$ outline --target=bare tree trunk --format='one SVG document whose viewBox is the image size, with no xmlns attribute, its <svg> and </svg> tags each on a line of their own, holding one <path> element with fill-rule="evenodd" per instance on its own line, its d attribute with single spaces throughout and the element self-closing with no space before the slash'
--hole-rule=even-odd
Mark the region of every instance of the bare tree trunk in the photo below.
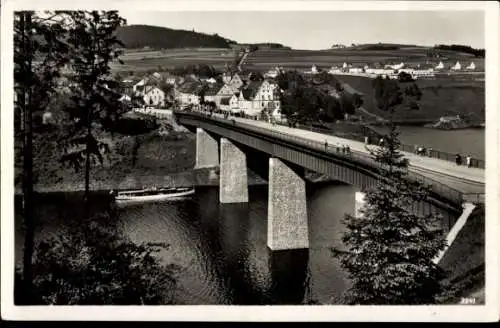
<svg viewBox="0 0 500 328">
<path fill-rule="evenodd" d="M 32 262 L 34 243 L 34 215 L 33 192 L 33 135 L 32 126 L 31 85 L 27 91 L 25 86 L 21 92 L 21 100 L 23 112 L 24 148 L 23 161 L 24 159 L 23 204 L 25 232 L 23 263 L 23 280 L 27 299 L 29 300 L 32 292 L 33 275 L 32 266 Z M 21 13 L 21 28 L 23 36 L 23 51 L 27 57 L 27 61 L 23 63 L 25 71 L 31 72 L 31 40 L 30 35 L 25 35 L 31 28 L 31 14 L 27 12 Z"/>
<path fill-rule="evenodd" d="M 84 205 L 84 209 L 85 219 L 87 219 L 89 215 L 90 207 L 89 199 L 90 195 L 90 172 L 91 168 L 90 153 L 89 149 L 90 149 L 91 126 L 91 124 L 90 120 L 87 124 L 87 134 L 86 151 L 85 174 L 85 184 Z"/>
</svg>

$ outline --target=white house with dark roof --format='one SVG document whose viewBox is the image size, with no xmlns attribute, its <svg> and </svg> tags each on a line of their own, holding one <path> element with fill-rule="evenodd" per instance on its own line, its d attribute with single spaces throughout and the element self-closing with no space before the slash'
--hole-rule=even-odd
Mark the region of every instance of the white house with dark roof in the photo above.
<svg viewBox="0 0 500 328">
<path fill-rule="evenodd" d="M 249 84 L 239 92 L 232 95 L 229 101 L 229 107 L 233 113 L 243 111 L 246 115 L 255 116 L 259 115 L 263 109 L 267 109 L 275 116 L 280 115 L 280 101 L 277 93 L 278 87 L 276 83 L 272 83 L 267 80 L 262 81 L 254 81 Z"/>
<path fill-rule="evenodd" d="M 233 93 L 238 92 L 237 88 L 236 90 L 232 87 L 227 84 L 224 84 L 218 91 L 215 96 L 215 101 L 217 105 L 220 105 L 221 103 L 222 98 L 230 98 L 235 94 Z"/>
<path fill-rule="evenodd" d="M 449 69 L 453 70 L 457 70 L 455 71 L 461 70 L 461 64 L 457 61 L 454 66 L 453 66 Z"/>
<path fill-rule="evenodd" d="M 442 61 L 441 60 L 435 68 L 437 70 L 439 70 L 444 69 L 444 65 Z"/>
<path fill-rule="evenodd" d="M 470 65 L 469 65 L 465 68 L 468 70 L 475 70 L 476 68 L 476 66 L 474 62 L 471 62 Z"/>
<path fill-rule="evenodd" d="M 156 86 L 152 85 L 145 85 L 143 86 L 138 86 L 137 91 L 136 93 L 141 96 L 142 96 L 145 105 L 148 106 L 163 107 L 165 104 L 165 92 Z"/>
</svg>

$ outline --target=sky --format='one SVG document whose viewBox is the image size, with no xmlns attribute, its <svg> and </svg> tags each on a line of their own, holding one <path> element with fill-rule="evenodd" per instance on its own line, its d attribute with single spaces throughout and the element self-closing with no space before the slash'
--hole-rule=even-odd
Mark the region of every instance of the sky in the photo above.
<svg viewBox="0 0 500 328">
<path fill-rule="evenodd" d="M 154 25 L 178 29 L 192 30 L 212 34 L 217 33 L 221 36 L 243 43 L 276 42 L 297 49 L 326 49 L 337 43 L 348 45 L 355 43 L 400 43 L 432 46 L 436 44 L 461 44 L 479 48 L 485 48 L 484 23 L 484 11 L 327 11 L 317 12 L 307 11 L 299 12 L 273 11 L 261 12 L 239 11 L 228 12 L 214 11 L 207 12 L 183 11 L 122 11 L 121 15 L 126 18 L 129 25 L 136 24 Z"/>
</svg>

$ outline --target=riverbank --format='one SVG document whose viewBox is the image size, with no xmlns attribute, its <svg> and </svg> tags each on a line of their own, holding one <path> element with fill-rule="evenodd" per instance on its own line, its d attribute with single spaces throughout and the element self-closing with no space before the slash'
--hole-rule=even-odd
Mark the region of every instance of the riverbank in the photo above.
<svg viewBox="0 0 500 328">
<path fill-rule="evenodd" d="M 429 123 L 424 125 L 424 127 L 428 128 L 444 130 L 470 129 L 471 128 L 484 128 L 486 123 L 478 123 L 470 122 L 466 120 L 459 118 L 460 117 L 446 118 L 442 117 L 441 119 L 436 122 Z"/>
<path fill-rule="evenodd" d="M 195 164 L 196 135 L 168 120 L 160 120 L 155 129 L 137 134 L 137 123 L 129 128 L 131 134 L 123 134 L 95 131 L 98 140 L 105 143 L 109 148 L 104 154 L 101 162 L 96 160 L 91 162 L 90 183 L 91 190 L 98 190 L 134 188 L 143 184 L 165 183 L 166 185 L 185 184 L 192 180 L 190 172 Z M 83 161 L 75 164 L 62 161 L 64 152 L 57 140 L 61 138 L 61 132 L 56 128 L 51 131 L 41 131 L 34 135 L 33 160 L 34 184 L 34 190 L 38 192 L 53 192 L 57 191 L 68 192 L 84 190 L 85 173 Z M 20 191 L 21 187 L 22 167 L 22 154 L 16 152 L 15 182 L 16 192 Z"/>
<path fill-rule="evenodd" d="M 110 151 L 105 157 L 103 163 L 92 163 L 90 178 L 90 190 L 95 191 L 137 189 L 154 185 L 166 187 L 205 186 L 218 186 L 219 180 L 219 172 L 218 168 L 194 170 L 196 159 L 196 136 L 192 133 L 185 129 L 180 129 L 175 123 L 164 120 L 159 129 L 143 134 L 133 136 L 100 134 L 100 139 L 106 142 L 110 147 Z M 55 142 L 39 136 L 36 141 L 36 146 L 34 154 L 34 168 L 35 178 L 34 191 L 40 193 L 71 192 L 80 192 L 85 190 L 85 173 L 83 167 L 77 168 L 61 163 L 60 159 L 62 155 Z M 249 185 L 259 185 L 267 183 L 249 170 Z M 20 179 L 16 179 L 16 194 L 22 194 Z M 21 167 L 17 167 L 19 177 Z"/>
</svg>

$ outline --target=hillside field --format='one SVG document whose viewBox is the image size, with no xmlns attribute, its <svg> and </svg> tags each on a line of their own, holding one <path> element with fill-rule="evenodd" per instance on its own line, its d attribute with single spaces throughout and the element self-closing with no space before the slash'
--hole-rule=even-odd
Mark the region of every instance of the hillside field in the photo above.
<svg viewBox="0 0 500 328">
<path fill-rule="evenodd" d="M 422 98 L 419 103 L 420 105 L 420 110 L 403 110 L 398 112 L 395 118 L 399 120 L 423 120 L 421 121 L 436 120 L 442 116 L 462 114 L 469 115 L 472 120 L 482 122 L 484 121 L 485 92 L 484 81 L 477 81 L 470 77 L 451 76 L 445 75 L 436 77 L 434 80 L 417 80 L 416 82 L 423 94 Z M 372 84 L 372 79 L 365 77 L 341 75 L 335 77 L 342 83 L 346 83 L 352 88 L 364 94 L 364 103 L 363 107 L 370 112 L 381 117 L 387 117 L 388 114 L 378 109 L 375 102 L 374 92 Z M 400 87 L 405 88 L 405 83 L 400 83 Z"/>
<path fill-rule="evenodd" d="M 234 59 L 234 51 L 230 49 L 210 48 L 192 48 L 190 49 L 172 49 L 153 51 L 126 51 L 121 57 L 124 63 L 123 65 L 116 63 L 112 65 L 112 71 L 146 71 L 152 69 L 157 69 L 159 65 L 167 69 L 193 64 L 205 64 L 220 68 L 224 67 L 225 63 L 231 64 Z"/>
</svg>

